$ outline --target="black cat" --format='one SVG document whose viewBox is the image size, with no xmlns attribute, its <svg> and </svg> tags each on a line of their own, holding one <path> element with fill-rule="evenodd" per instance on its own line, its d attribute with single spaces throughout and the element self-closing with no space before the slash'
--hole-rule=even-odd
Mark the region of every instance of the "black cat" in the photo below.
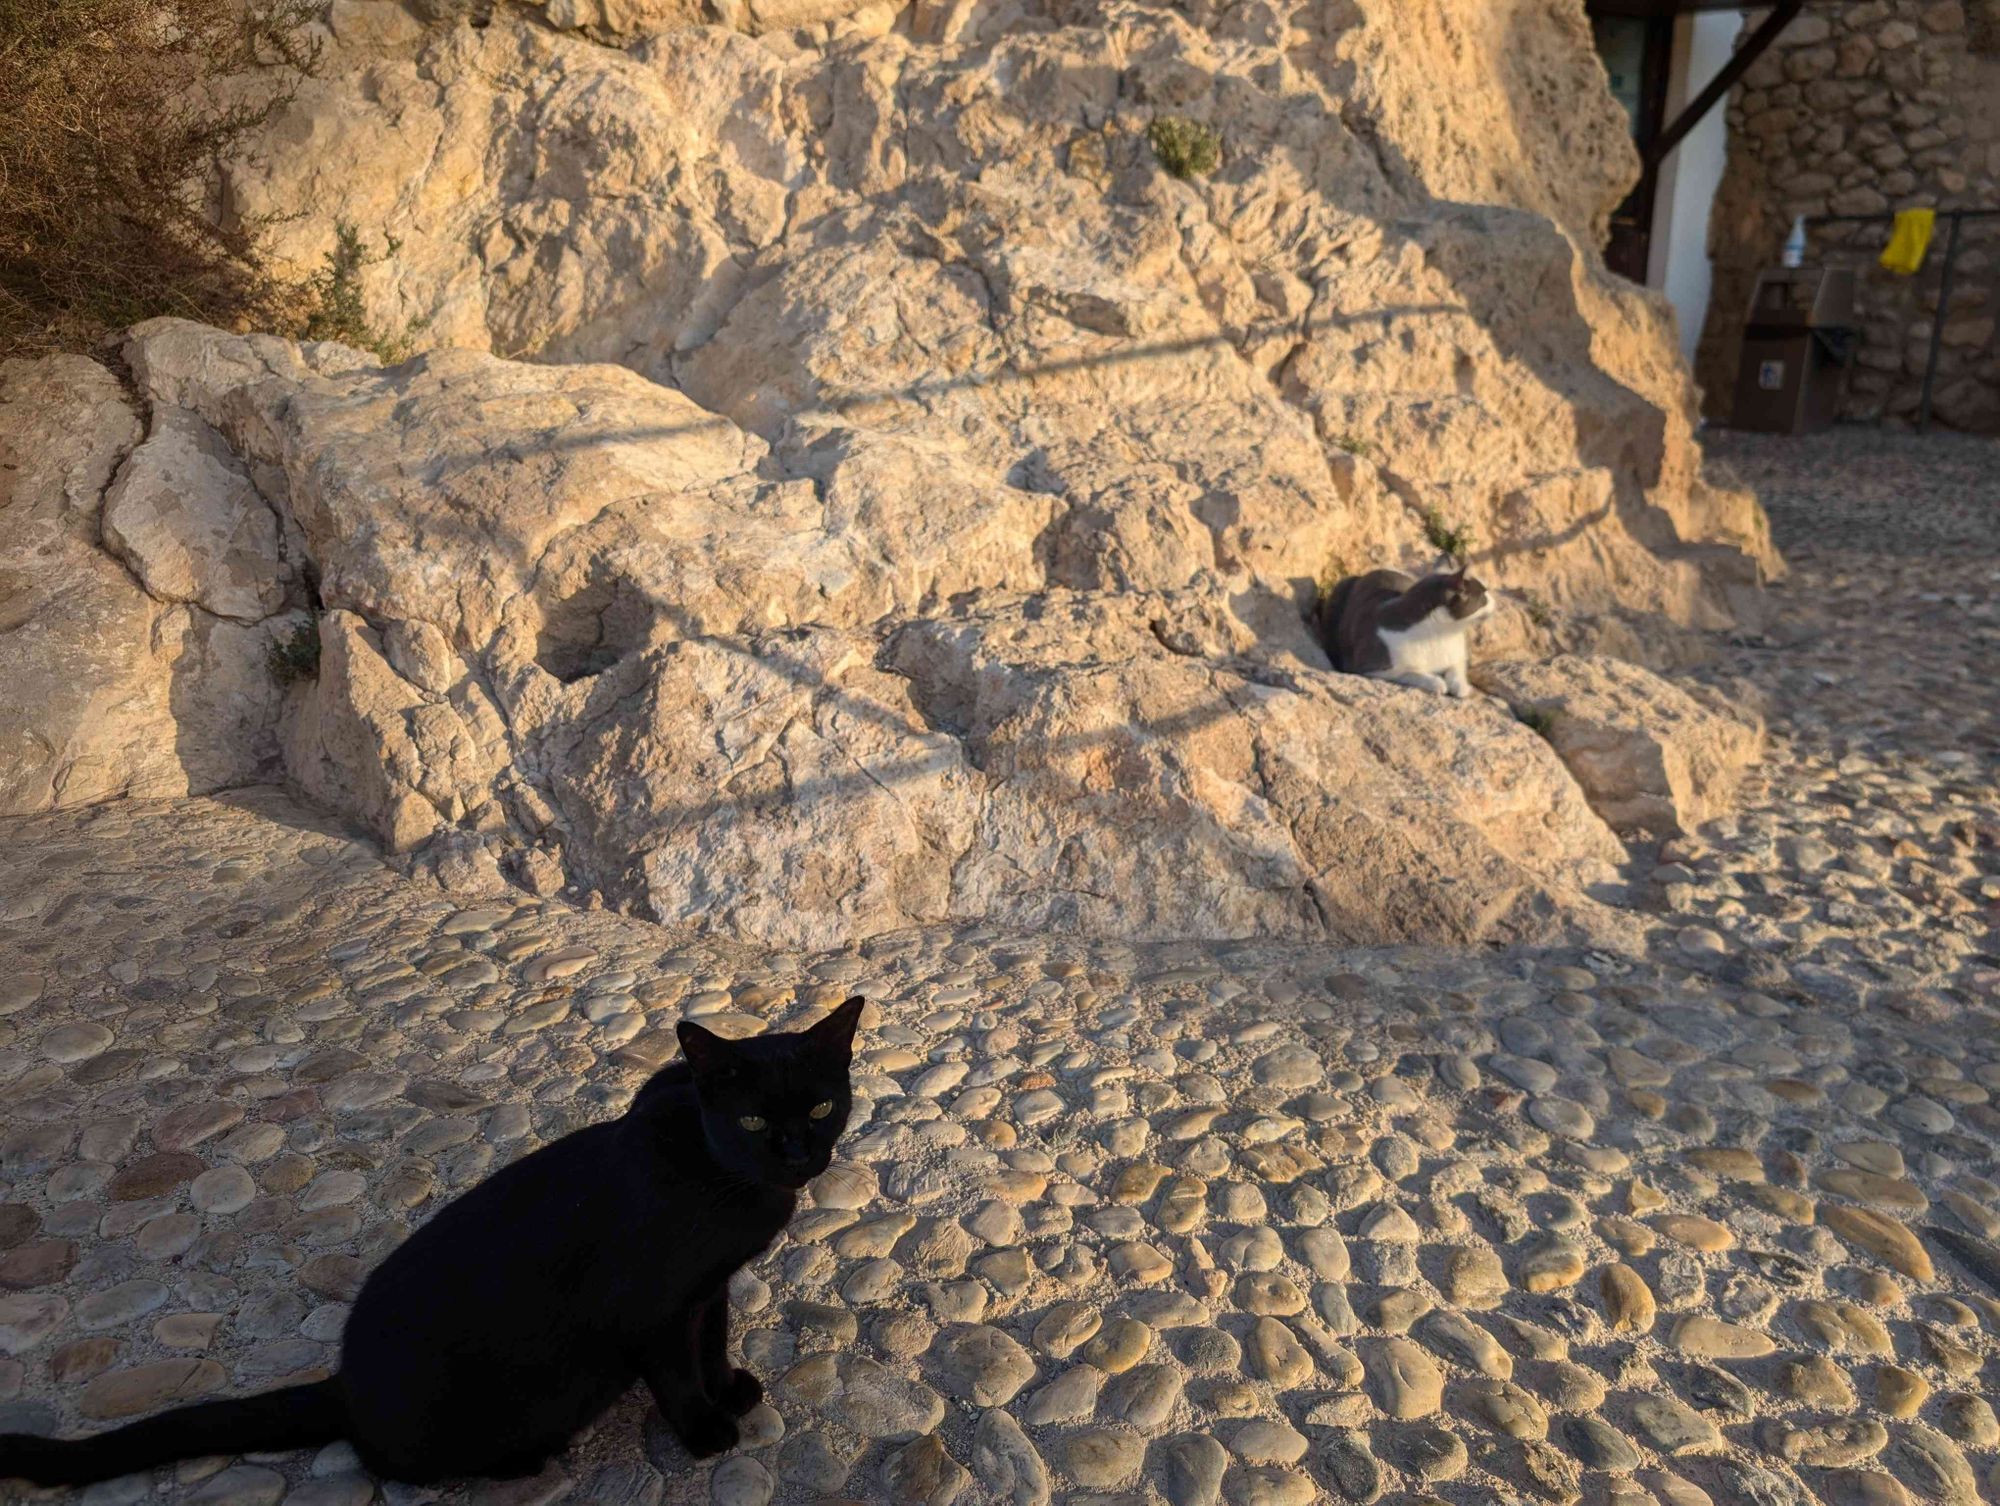
<svg viewBox="0 0 2000 1506">
<path fill-rule="evenodd" d="M 67 1441 L 0 1435 L 0 1478 L 82 1485 L 186 1457 L 306 1448 L 346 1438 L 376 1475 L 419 1485 L 460 1476 L 530 1476 L 637 1381 L 644 1380 L 666 1421 L 695 1456 L 715 1454 L 738 1442 L 737 1419 L 763 1396 L 757 1379 L 726 1361 L 727 1279 L 770 1245 L 794 1212 L 796 1191 L 825 1169 L 850 1113 L 849 1066 L 862 999 L 852 998 L 806 1031 L 727 1041 L 685 1020 L 677 1027 L 684 1056 L 649 1079 L 622 1118 L 574 1132 L 508 1166 L 438 1212 L 369 1276 L 345 1326 L 339 1372 L 325 1381 L 177 1409 L 91 1438 Z"/>
</svg>

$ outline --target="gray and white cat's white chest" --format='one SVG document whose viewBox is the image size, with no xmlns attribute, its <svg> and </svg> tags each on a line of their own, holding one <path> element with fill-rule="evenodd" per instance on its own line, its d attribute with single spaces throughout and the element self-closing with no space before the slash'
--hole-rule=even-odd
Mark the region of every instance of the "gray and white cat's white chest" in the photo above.
<svg viewBox="0 0 2000 1506">
<path fill-rule="evenodd" d="M 1463 675 L 1468 665 L 1470 620 L 1454 619 L 1448 610 L 1439 608 L 1421 621 L 1406 629 L 1378 628 L 1377 635 L 1388 656 L 1392 672 L 1410 671 L 1433 675 L 1444 675 L 1448 670 Z"/>
</svg>

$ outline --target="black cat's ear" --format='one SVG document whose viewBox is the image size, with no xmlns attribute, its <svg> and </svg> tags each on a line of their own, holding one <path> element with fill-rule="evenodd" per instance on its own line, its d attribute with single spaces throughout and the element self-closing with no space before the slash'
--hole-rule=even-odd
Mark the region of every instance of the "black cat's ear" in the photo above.
<svg viewBox="0 0 2000 1506">
<path fill-rule="evenodd" d="M 853 1041 L 866 1000 L 863 996 L 854 996 L 844 1002 L 806 1032 L 816 1050 L 851 1058 Z"/>
<path fill-rule="evenodd" d="M 676 1032 L 684 1057 L 697 1077 L 710 1076 L 723 1066 L 725 1045 L 722 1038 L 692 1021 L 683 1020 L 677 1025 Z"/>
</svg>

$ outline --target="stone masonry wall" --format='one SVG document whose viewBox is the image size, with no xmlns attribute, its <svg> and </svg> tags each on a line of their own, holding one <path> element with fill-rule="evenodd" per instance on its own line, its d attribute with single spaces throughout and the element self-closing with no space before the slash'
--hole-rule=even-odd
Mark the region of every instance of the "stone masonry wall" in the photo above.
<svg viewBox="0 0 2000 1506">
<path fill-rule="evenodd" d="M 1914 207 L 2000 207 L 2000 0 L 1866 0 L 1810 7 L 1746 76 L 1729 105 L 1730 157 L 1710 226 L 1715 288 L 1696 364 L 1709 416 L 1726 420 L 1732 402 L 1742 319 L 1757 271 L 1775 263 L 1795 214 L 1868 214 Z M 1946 227 L 1941 220 L 1930 258 L 1916 278 L 1894 277 L 1875 263 L 1887 234 L 1881 225 L 1815 229 L 1811 257 L 1859 266 L 1863 343 L 1848 400 L 1849 417 L 1909 421 L 1917 412 L 1944 257 Z M 1976 432 L 2000 432 L 2000 348 L 1995 333 L 2000 301 L 2000 220 L 1965 224 L 1933 402 L 1936 421 Z"/>
</svg>

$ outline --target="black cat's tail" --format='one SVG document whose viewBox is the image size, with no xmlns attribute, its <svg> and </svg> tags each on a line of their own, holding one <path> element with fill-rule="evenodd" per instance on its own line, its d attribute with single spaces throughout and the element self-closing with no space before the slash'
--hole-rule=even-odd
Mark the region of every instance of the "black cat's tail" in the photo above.
<svg viewBox="0 0 2000 1506">
<path fill-rule="evenodd" d="M 187 1458 L 316 1447 L 343 1437 L 348 1420 L 337 1381 L 330 1379 L 241 1398 L 206 1402 L 180 1408 L 87 1438 L 64 1441 L 19 1434 L 0 1434 L 0 1479 L 19 1478 L 43 1485 L 83 1485 Z"/>
</svg>

